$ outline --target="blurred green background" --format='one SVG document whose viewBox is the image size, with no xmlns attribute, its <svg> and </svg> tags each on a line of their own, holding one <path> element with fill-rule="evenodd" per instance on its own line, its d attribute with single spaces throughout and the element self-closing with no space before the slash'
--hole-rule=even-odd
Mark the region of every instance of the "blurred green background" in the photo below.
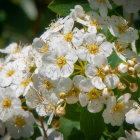
<svg viewBox="0 0 140 140">
<path fill-rule="evenodd" d="M 29 44 L 32 42 L 33 38 L 39 36 L 44 32 L 46 27 L 50 24 L 52 19 L 56 19 L 56 14 L 51 11 L 51 10 L 47 8 L 49 3 L 53 0 L 0 0 L 0 48 L 2 48 L 6 46 L 10 43 L 13 42 L 17 42 L 23 44 Z"/>
</svg>

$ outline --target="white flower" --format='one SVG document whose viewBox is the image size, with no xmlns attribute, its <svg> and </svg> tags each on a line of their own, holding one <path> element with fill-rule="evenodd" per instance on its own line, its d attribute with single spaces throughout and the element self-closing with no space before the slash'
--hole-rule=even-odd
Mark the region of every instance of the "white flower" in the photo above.
<svg viewBox="0 0 140 140">
<path fill-rule="evenodd" d="M 91 20 L 90 23 L 91 25 L 96 27 L 97 30 L 104 29 L 106 29 L 110 19 L 107 15 L 107 17 L 102 17 L 95 12 L 89 11 L 91 12 L 86 13 L 90 16 Z"/>
<path fill-rule="evenodd" d="M 103 55 L 107 57 L 111 55 L 112 54 L 112 50 L 113 46 L 109 41 L 108 43 L 105 39 L 105 36 L 101 34 L 96 35 L 95 33 L 86 33 L 84 36 L 84 42 L 82 42 L 86 45 L 84 46 L 86 47 L 80 46 L 78 50 L 77 48 L 77 53 L 79 58 L 84 61 L 87 61 L 92 62 L 92 59 L 97 55 Z"/>
<path fill-rule="evenodd" d="M 0 86 L 3 87 L 9 86 L 11 83 L 15 83 L 16 81 L 16 79 L 17 81 L 19 77 L 22 77 L 23 73 L 22 72 L 19 68 L 18 65 L 18 61 L 13 61 L 15 62 L 10 62 L 5 65 L 4 66 L 1 71 L 0 74 L 1 75 L 0 80 Z"/>
<path fill-rule="evenodd" d="M 107 16 L 108 12 L 108 8 L 111 9 L 112 9 L 112 7 L 109 1 L 110 0 L 88 0 L 91 8 L 94 9 L 98 9 L 98 7 L 101 15 L 102 16 L 104 17 Z"/>
<path fill-rule="evenodd" d="M 112 75 L 111 68 L 108 64 L 107 58 L 104 56 L 97 55 L 97 56 L 93 58 L 93 63 L 87 65 L 85 69 L 85 72 L 86 76 L 87 76 L 92 79 L 92 83 L 96 88 L 100 90 L 106 87 L 106 86 L 111 89 L 112 89 L 116 88 L 119 82 L 119 77 L 118 79 L 117 75 L 113 74 Z"/>
<path fill-rule="evenodd" d="M 0 120 L 5 121 L 10 117 L 13 115 L 13 111 L 16 109 L 21 108 L 21 104 L 20 99 L 15 97 L 15 91 L 14 91 L 10 88 L 4 88 L 6 89 L 0 88 L 0 113 L 1 111 L 0 116 Z"/>
<path fill-rule="evenodd" d="M 118 140 L 139 140 L 140 138 L 140 132 L 138 131 L 136 131 L 132 130 L 131 133 L 127 133 L 129 132 L 125 131 L 126 138 L 122 137 L 118 138 Z"/>
<path fill-rule="evenodd" d="M 128 43 L 130 43 L 138 39 L 138 32 L 137 30 L 133 28 L 128 26 L 128 22 L 124 19 L 121 17 L 113 15 L 114 16 L 111 16 L 109 25 L 108 26 L 109 29 L 112 35 L 119 38 L 124 41 Z"/>
<path fill-rule="evenodd" d="M 131 96 L 128 92 L 127 94 L 125 94 L 118 98 L 117 102 L 116 99 L 114 96 L 110 97 L 110 98 L 107 102 L 107 107 L 104 111 L 102 115 L 103 115 L 104 121 L 104 122 L 108 124 L 111 123 L 112 126 L 119 126 L 123 123 L 125 114 L 129 109 L 130 105 L 131 107 L 131 102 L 129 100 Z"/>
<path fill-rule="evenodd" d="M 45 77 L 47 77 L 53 80 L 55 80 L 61 77 L 67 77 L 71 75 L 73 73 L 74 69 L 74 64 L 77 60 L 77 57 L 74 50 L 71 48 L 66 47 L 68 46 L 61 46 L 61 43 L 60 46 L 59 46 L 53 50 L 51 51 L 46 52 L 42 58 L 43 64 L 43 65 L 40 69 L 40 73 Z"/>
<path fill-rule="evenodd" d="M 130 124 L 134 124 L 137 129 L 140 130 L 140 108 L 138 104 L 137 105 L 136 103 L 135 108 L 133 108 L 128 112 L 125 114 L 126 120 L 126 122 Z"/>
<path fill-rule="evenodd" d="M 60 97 L 63 92 L 66 96 L 66 100 L 68 104 L 73 104 L 77 102 L 78 100 L 78 96 L 80 92 L 80 91 L 77 86 L 78 85 L 78 81 L 80 80 L 74 78 L 73 81 L 69 78 L 61 78 L 61 80 L 60 78 L 58 82 L 57 89 L 58 90 Z"/>
<path fill-rule="evenodd" d="M 25 111 L 21 109 L 19 110 L 15 110 L 13 116 L 6 121 L 6 124 L 8 132 L 11 136 L 12 137 L 15 139 L 19 139 L 21 137 L 27 138 L 33 135 L 34 130 L 32 125 L 34 124 L 34 118 L 32 114 L 32 113 Z"/>
<path fill-rule="evenodd" d="M 123 7 L 125 10 L 126 11 L 129 13 L 137 13 L 140 9 L 140 1 L 138 0 L 113 0 L 117 5 L 122 6 L 123 6 Z"/>
</svg>

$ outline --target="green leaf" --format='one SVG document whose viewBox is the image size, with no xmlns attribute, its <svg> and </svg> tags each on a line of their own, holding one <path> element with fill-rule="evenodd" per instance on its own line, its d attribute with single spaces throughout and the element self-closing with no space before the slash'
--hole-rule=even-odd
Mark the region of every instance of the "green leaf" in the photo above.
<svg viewBox="0 0 140 140">
<path fill-rule="evenodd" d="M 87 0 L 67 0 L 69 1 L 65 0 L 54 0 L 49 4 L 48 8 L 49 8 L 54 12 L 61 16 L 66 16 L 70 13 L 70 9 L 73 9 L 75 5 L 81 5 L 87 13 L 89 11 L 92 9 L 89 7 L 89 4 Z"/>
<path fill-rule="evenodd" d="M 66 140 L 67 140 L 69 135 L 70 135 L 74 127 L 75 128 L 79 130 L 80 128 L 80 123 L 78 122 L 69 120 L 65 118 L 61 118 L 60 125 L 60 129 L 59 130 L 62 134 L 63 132 L 64 138 Z"/>
<path fill-rule="evenodd" d="M 80 119 L 80 125 L 81 129 L 85 136 L 85 139 L 88 140 L 98 140 L 100 139 L 105 128 L 105 125 L 100 111 L 100 113 L 95 113 L 91 114 L 86 108 L 83 108 L 81 112 Z"/>
<path fill-rule="evenodd" d="M 77 104 L 67 104 L 66 109 L 66 115 L 64 117 L 70 120 L 77 121 L 81 120 L 80 119 L 80 112 L 81 108 L 80 104 L 76 103 Z"/>
<path fill-rule="evenodd" d="M 78 130 L 77 128 L 73 128 L 71 133 L 69 137 L 68 136 L 68 140 L 85 140 L 84 135 L 82 132 L 83 131 Z"/>
</svg>

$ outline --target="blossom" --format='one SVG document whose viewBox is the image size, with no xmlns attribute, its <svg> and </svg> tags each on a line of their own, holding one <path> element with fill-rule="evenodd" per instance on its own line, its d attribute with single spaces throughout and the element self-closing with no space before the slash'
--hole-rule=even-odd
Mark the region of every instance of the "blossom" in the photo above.
<svg viewBox="0 0 140 140">
<path fill-rule="evenodd" d="M 104 111 L 102 115 L 104 119 L 104 122 L 108 124 L 111 123 L 112 126 L 119 126 L 123 123 L 125 115 L 125 113 L 129 110 L 129 106 L 130 107 L 132 103 L 129 100 L 131 96 L 128 92 L 127 94 L 125 94 L 121 96 L 116 100 L 116 99 L 113 95 L 107 102 L 107 107 Z"/>
<path fill-rule="evenodd" d="M 130 43 L 138 39 L 138 32 L 137 30 L 133 28 L 128 26 L 128 22 L 124 19 L 121 17 L 113 15 L 114 16 L 111 16 L 109 25 L 108 26 L 109 29 L 112 35 L 119 38 L 124 41 L 128 43 Z"/>
<path fill-rule="evenodd" d="M 21 109 L 17 109 L 19 110 L 15 110 L 13 116 L 6 121 L 6 124 L 8 132 L 11 136 L 12 137 L 15 139 L 17 139 L 21 137 L 27 138 L 33 135 L 34 130 L 32 125 L 34 124 L 34 118 L 31 112 L 25 111 Z"/>
<path fill-rule="evenodd" d="M 55 80 L 61 77 L 66 77 L 70 76 L 73 72 L 74 68 L 74 64 L 77 60 L 77 57 L 74 50 L 73 49 L 68 47 L 69 46 L 62 46 L 61 41 L 59 45 L 58 43 L 58 47 L 51 51 L 46 52 L 42 58 L 43 64 L 43 65 L 40 69 L 40 74 L 41 72 L 44 77 L 52 78 L 50 79 Z"/>
<path fill-rule="evenodd" d="M 21 108 L 21 104 L 20 99 L 15 97 L 15 95 L 14 90 L 13 90 L 10 88 L 5 88 L 7 89 L 3 88 L 0 88 L 0 113 L 1 111 L 0 116 L 0 120 L 5 121 L 11 117 L 12 117 L 13 113 L 14 110 L 20 108 Z"/>
<path fill-rule="evenodd" d="M 97 55 L 97 56 L 93 58 L 93 63 L 87 65 L 85 69 L 85 72 L 86 76 L 87 76 L 92 79 L 92 83 L 96 88 L 100 90 L 106 87 L 106 86 L 111 89 L 112 89 L 116 88 L 119 82 L 119 77 L 118 79 L 117 75 L 113 74 L 112 75 L 111 68 L 108 64 L 107 58 L 104 56 Z"/>
<path fill-rule="evenodd" d="M 112 7 L 109 1 L 110 0 L 88 0 L 91 8 L 94 9 L 98 9 L 98 7 L 101 15 L 102 16 L 104 17 L 107 16 L 108 12 L 108 8 L 111 9 L 112 9 Z"/>
<path fill-rule="evenodd" d="M 83 41 L 84 39 L 84 46 L 80 46 L 78 50 L 77 48 L 77 52 L 78 56 L 81 60 L 91 62 L 93 58 L 97 55 L 103 55 L 107 57 L 111 55 L 112 54 L 112 50 L 113 46 L 109 41 L 108 43 L 105 39 L 105 36 L 101 34 L 96 35 L 95 33 L 86 33 L 84 36 Z"/>
<path fill-rule="evenodd" d="M 135 108 L 133 108 L 130 110 L 125 114 L 126 120 L 126 122 L 130 124 L 134 124 L 137 129 L 140 130 L 140 112 L 139 114 L 140 108 L 139 106 L 136 102 Z"/>
</svg>

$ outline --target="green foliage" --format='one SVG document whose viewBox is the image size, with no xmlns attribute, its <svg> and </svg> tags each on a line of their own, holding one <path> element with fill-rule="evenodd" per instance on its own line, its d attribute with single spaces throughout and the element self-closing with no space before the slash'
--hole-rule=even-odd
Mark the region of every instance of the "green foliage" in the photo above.
<svg viewBox="0 0 140 140">
<path fill-rule="evenodd" d="M 78 4 L 82 6 L 86 12 L 90 11 L 91 9 L 89 6 L 89 4 L 87 0 L 66 0 L 68 1 L 64 0 L 53 0 L 49 5 L 48 7 L 54 12 L 61 16 L 66 16 L 70 13 L 70 9 L 73 9 L 75 5 L 79 5 Z"/>
<path fill-rule="evenodd" d="M 66 109 L 66 115 L 64 117 L 70 120 L 77 121 L 81 120 L 80 119 L 80 112 L 81 108 L 80 104 L 76 103 L 77 104 L 67 104 Z"/>
<path fill-rule="evenodd" d="M 100 139 L 103 132 L 105 128 L 105 125 L 100 111 L 100 113 L 92 113 L 92 114 L 86 109 L 88 108 L 82 108 L 81 114 L 80 117 L 80 125 L 81 129 L 85 136 L 85 139 L 88 140 L 98 140 Z"/>
<path fill-rule="evenodd" d="M 72 132 L 73 130 L 74 132 L 74 128 L 75 129 L 79 130 L 80 128 L 80 123 L 76 121 L 72 121 L 65 118 L 61 118 L 60 125 L 60 130 L 59 131 L 63 133 L 64 137 L 65 140 L 67 140 L 70 135 Z"/>
</svg>

